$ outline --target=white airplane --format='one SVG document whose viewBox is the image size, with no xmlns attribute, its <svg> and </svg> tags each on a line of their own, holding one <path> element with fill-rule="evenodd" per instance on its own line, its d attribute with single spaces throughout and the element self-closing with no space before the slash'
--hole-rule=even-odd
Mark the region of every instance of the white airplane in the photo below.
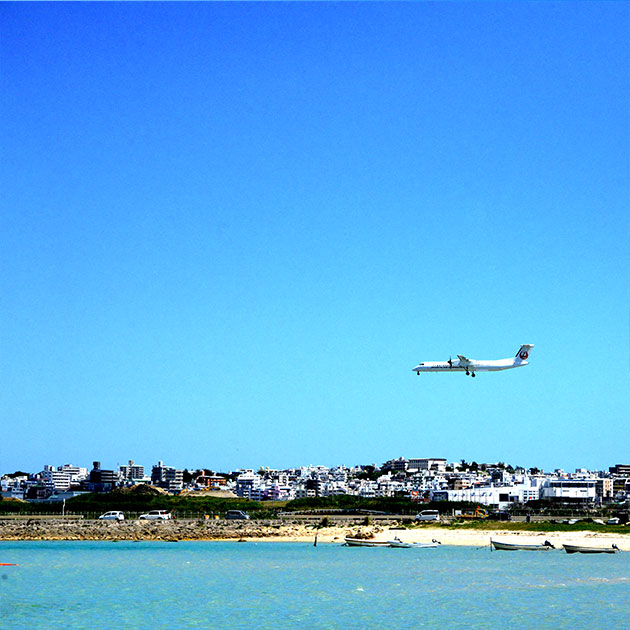
<svg viewBox="0 0 630 630">
<path fill-rule="evenodd" d="M 458 359 L 454 360 L 450 359 L 445 362 L 423 362 L 412 368 L 419 376 L 421 372 L 460 372 L 464 371 L 466 375 L 471 375 L 475 377 L 475 371 L 499 371 L 528 365 L 528 360 L 533 344 L 522 344 L 514 358 L 510 358 L 495 360 L 477 360 L 469 359 L 462 355 L 458 355 Z"/>
</svg>

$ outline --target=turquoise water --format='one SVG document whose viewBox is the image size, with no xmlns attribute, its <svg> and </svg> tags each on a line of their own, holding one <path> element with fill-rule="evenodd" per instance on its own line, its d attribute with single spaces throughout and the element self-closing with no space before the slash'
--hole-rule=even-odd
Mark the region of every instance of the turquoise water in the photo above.
<svg viewBox="0 0 630 630">
<path fill-rule="evenodd" d="M 430 549 L 349 548 L 334 544 L 271 543 L 185 542 L 177 543 L 1 542 L 0 562 L 18 562 L 19 567 L 0 567 L 0 629 L 110 628 L 355 629 L 438 629 L 505 628 L 527 629 L 630 628 L 630 553 L 610 555 L 568 555 L 563 552 L 490 552 L 487 548 L 445 547 Z"/>
</svg>

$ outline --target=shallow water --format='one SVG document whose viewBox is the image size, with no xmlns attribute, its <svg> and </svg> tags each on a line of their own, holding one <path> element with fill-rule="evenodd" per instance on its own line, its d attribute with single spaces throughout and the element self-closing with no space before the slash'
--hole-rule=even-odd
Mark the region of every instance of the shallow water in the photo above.
<svg viewBox="0 0 630 630">
<path fill-rule="evenodd" d="M 201 628 L 294 629 L 438 628 L 461 629 L 511 627 L 520 629 L 626 628 L 630 611 L 630 554 L 600 555 L 568 555 L 561 551 L 537 552 L 490 552 L 488 548 L 446 547 L 431 549 L 351 548 L 335 544 L 273 543 L 186 542 L 177 543 L 51 542 L 1 542 L 0 562 L 19 562 L 19 567 L 0 567 L 0 629 L 111 628 Z"/>
</svg>

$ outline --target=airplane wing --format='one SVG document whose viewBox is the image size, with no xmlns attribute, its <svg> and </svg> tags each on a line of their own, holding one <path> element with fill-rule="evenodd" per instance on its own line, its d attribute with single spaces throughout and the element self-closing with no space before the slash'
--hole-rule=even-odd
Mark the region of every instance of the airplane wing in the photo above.
<svg viewBox="0 0 630 630">
<path fill-rule="evenodd" d="M 460 361 L 463 365 L 469 365 L 471 364 L 471 360 L 462 355 L 457 355 Z"/>
</svg>

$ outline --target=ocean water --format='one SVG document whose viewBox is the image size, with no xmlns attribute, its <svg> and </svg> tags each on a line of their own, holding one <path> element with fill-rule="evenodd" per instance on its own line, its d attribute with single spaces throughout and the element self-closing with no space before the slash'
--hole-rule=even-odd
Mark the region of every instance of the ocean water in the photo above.
<svg viewBox="0 0 630 630">
<path fill-rule="evenodd" d="M 488 548 L 448 547 L 429 549 L 350 548 L 335 544 L 194 542 L 164 543 L 139 542 L 0 542 L 0 562 L 17 562 L 18 567 L 0 567 L 0 628 L 5 629 L 213 628 L 248 629 L 447 629 L 504 628 L 529 629 L 630 628 L 630 553 L 610 555 L 568 555 L 562 551 L 536 552 L 490 552 Z"/>
</svg>

